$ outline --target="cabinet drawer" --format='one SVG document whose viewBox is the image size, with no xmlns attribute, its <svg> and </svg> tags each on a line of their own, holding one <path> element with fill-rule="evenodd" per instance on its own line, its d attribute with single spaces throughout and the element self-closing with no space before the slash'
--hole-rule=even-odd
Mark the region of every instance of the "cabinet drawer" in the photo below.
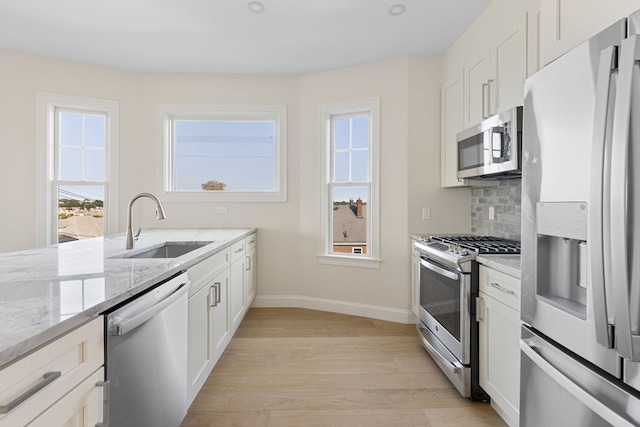
<svg viewBox="0 0 640 427">
<path fill-rule="evenodd" d="M 0 371 L 0 405 L 6 405 L 28 394 L 40 384 L 50 380 L 49 384 L 37 391 L 20 404 L 0 417 L 0 426 L 24 425 L 49 407 L 104 364 L 104 319 L 99 317 L 55 340 L 13 363 Z"/>
<path fill-rule="evenodd" d="M 520 280 L 511 276 L 481 265 L 479 269 L 480 278 L 479 279 L 479 290 L 514 309 L 520 313 Z"/>
<path fill-rule="evenodd" d="M 257 233 L 254 233 L 245 238 L 245 247 L 247 251 L 255 247 L 257 242 L 257 237 L 256 239 Z"/>
<path fill-rule="evenodd" d="M 245 239 L 244 239 L 237 242 L 230 247 L 231 257 L 231 262 L 232 262 L 242 257 L 244 257 L 245 253 L 246 247 Z"/>
<path fill-rule="evenodd" d="M 228 267 L 230 263 L 230 253 L 228 249 L 224 249 L 188 269 L 188 276 L 192 283 L 192 285 L 189 291 L 189 296 L 193 295 L 208 282 L 213 277 L 221 271 Z"/>
</svg>

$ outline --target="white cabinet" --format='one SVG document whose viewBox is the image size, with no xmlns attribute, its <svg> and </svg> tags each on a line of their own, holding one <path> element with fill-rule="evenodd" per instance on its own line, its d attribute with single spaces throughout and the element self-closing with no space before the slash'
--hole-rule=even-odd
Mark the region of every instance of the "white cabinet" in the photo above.
<svg viewBox="0 0 640 427">
<path fill-rule="evenodd" d="M 534 0 L 513 2 L 493 2 L 489 7 L 472 25 L 450 50 L 444 60 L 444 73 L 441 91 L 441 187 L 480 186 L 493 185 L 485 181 L 461 180 L 457 179 L 457 149 L 456 134 L 461 131 L 479 123 L 485 118 L 523 103 L 525 78 L 538 70 L 538 35 L 537 26 L 539 11 L 539 2 Z"/>
<path fill-rule="evenodd" d="M 51 342 L 32 353 L 16 361 L 0 370 L 0 405 L 10 405 L 5 414 L 0 415 L 0 426 L 65 426 L 69 425 L 93 426 L 102 421 L 104 404 L 104 319 L 99 317 Z M 22 401 L 11 409 L 12 402 Z M 44 385 L 40 390 L 38 385 Z"/>
<path fill-rule="evenodd" d="M 510 426 L 518 425 L 519 413 L 520 355 L 519 345 L 520 333 L 520 280 L 484 266 L 480 266 L 479 295 L 477 303 L 477 316 L 479 323 L 479 378 L 480 386 L 491 396 L 491 404 Z"/>
<path fill-rule="evenodd" d="M 592 0 L 586 1 L 564 0 L 543 0 L 541 4 L 540 29 L 540 54 L 542 65 L 547 64 L 568 51 L 582 43 L 609 26 L 640 8 L 640 0 Z"/>
<path fill-rule="evenodd" d="M 254 233 L 188 269 L 188 273 L 192 283 L 189 293 L 188 304 L 188 356 L 187 361 L 188 383 L 187 401 L 190 405 L 226 348 L 245 315 L 251 302 L 255 296 L 256 271 L 255 264 L 256 234 Z"/>
<path fill-rule="evenodd" d="M 526 9 L 526 2 L 503 3 L 491 5 L 487 13 L 479 23 L 479 27 L 473 29 L 475 34 L 474 40 L 469 42 L 465 65 L 465 116 L 464 125 L 465 129 L 478 124 L 482 120 L 514 106 L 523 105 L 524 81 L 528 74 L 528 17 L 532 12 Z"/>
<path fill-rule="evenodd" d="M 457 149 L 456 134 L 463 130 L 463 84 L 462 73 L 453 76 L 441 87 L 441 187 L 457 187 L 466 185 L 465 180 L 457 179 Z"/>
<path fill-rule="evenodd" d="M 491 41 L 490 54 L 491 75 L 488 83 L 487 92 L 488 97 L 487 108 L 489 115 L 493 115 L 504 110 L 524 103 L 524 82 L 527 76 L 528 47 L 527 42 L 527 12 L 520 10 L 515 10 L 498 20 L 504 25 L 496 27 L 496 37 Z"/>
<path fill-rule="evenodd" d="M 248 309 L 256 295 L 257 269 L 256 268 L 256 249 L 257 239 L 256 232 L 245 239 L 246 246 L 244 288 L 245 304 L 245 308 Z"/>
<path fill-rule="evenodd" d="M 235 331 L 241 322 L 245 307 L 244 289 L 245 275 L 245 255 L 246 245 L 244 240 L 238 242 L 231 247 L 231 262 L 229 300 L 229 305 L 232 333 Z"/>
<path fill-rule="evenodd" d="M 419 318 L 419 308 L 420 302 L 419 298 L 420 292 L 420 263 L 419 252 L 412 248 L 411 265 L 411 271 L 410 275 L 411 279 L 411 310 L 416 317 Z"/>
<path fill-rule="evenodd" d="M 192 285 L 189 291 L 188 304 L 187 368 L 188 378 L 187 398 L 188 404 L 192 402 L 211 371 L 229 339 L 228 327 L 226 290 L 228 286 L 230 255 L 228 250 L 223 250 L 189 269 L 188 272 Z"/>
<path fill-rule="evenodd" d="M 212 336 L 214 359 L 214 364 L 219 359 L 227 345 L 231 339 L 231 327 L 228 308 L 229 302 L 230 270 L 227 268 L 214 279 L 214 295 L 216 299 L 213 305 L 213 317 Z"/>
<path fill-rule="evenodd" d="M 52 406 L 29 423 L 27 427 L 49 427 L 53 426 L 68 427 L 76 427 L 81 426 L 92 427 L 97 425 L 101 422 L 103 412 L 104 388 L 96 386 L 104 380 L 104 369 L 100 368 L 89 377 L 68 393 Z"/>
<path fill-rule="evenodd" d="M 476 125 L 483 119 L 489 117 L 490 100 L 489 95 L 490 86 L 493 82 L 490 76 L 490 68 L 489 49 L 488 48 L 470 53 L 469 57 L 464 69 L 465 82 L 464 89 L 464 110 L 465 112 L 463 126 L 464 129 Z"/>
</svg>

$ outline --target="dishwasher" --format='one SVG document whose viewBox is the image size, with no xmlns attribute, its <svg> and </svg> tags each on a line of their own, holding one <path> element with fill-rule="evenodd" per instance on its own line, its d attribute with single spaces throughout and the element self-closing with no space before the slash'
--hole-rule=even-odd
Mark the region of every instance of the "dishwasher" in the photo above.
<svg viewBox="0 0 640 427">
<path fill-rule="evenodd" d="M 108 401 L 108 425 L 115 427 L 140 427 L 144 426 L 165 427 L 178 427 L 187 413 L 187 296 L 190 285 L 187 274 L 184 270 L 142 294 L 106 313 L 106 377 L 110 385 Z"/>
</svg>

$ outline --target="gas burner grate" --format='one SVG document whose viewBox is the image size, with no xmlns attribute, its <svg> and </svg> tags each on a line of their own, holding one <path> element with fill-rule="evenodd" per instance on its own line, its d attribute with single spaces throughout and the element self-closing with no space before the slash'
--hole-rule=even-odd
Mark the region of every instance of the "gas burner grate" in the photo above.
<svg viewBox="0 0 640 427">
<path fill-rule="evenodd" d="M 511 240 L 490 236 L 460 235 L 452 235 L 450 236 L 431 236 L 431 240 L 435 240 L 450 245 L 455 245 L 478 254 L 520 254 L 521 247 L 519 242 Z"/>
</svg>

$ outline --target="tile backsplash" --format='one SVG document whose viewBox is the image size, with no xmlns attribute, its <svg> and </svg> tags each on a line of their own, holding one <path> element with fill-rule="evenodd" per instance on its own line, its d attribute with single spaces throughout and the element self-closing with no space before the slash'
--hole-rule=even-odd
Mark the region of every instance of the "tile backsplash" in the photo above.
<svg viewBox="0 0 640 427">
<path fill-rule="evenodd" d="M 477 235 L 488 235 L 521 241 L 521 179 L 500 180 L 497 187 L 480 188 L 471 189 L 471 233 Z M 489 208 L 494 207 L 494 220 L 489 220 Z"/>
</svg>

